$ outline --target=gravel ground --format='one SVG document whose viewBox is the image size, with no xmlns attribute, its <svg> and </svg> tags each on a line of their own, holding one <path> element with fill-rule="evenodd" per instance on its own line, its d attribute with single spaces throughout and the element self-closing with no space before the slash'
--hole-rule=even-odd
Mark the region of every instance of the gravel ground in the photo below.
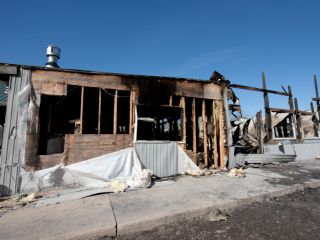
<svg viewBox="0 0 320 240">
<path fill-rule="evenodd" d="M 316 189 L 311 189 L 278 198 L 274 198 L 261 203 L 256 203 L 237 209 L 232 212 L 219 212 L 211 213 L 206 216 L 190 221 L 185 220 L 162 226 L 152 230 L 128 235 L 118 236 L 115 238 L 104 237 L 99 239 L 115 239 L 119 240 L 148 239 L 157 239 L 161 240 L 176 239 L 241 239 L 308 239 L 320 239 L 320 188 Z"/>
</svg>

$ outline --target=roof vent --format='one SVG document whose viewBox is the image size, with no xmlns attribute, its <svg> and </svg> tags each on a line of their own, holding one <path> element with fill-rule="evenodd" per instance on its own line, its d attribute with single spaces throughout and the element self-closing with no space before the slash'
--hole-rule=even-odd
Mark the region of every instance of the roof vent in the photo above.
<svg viewBox="0 0 320 240">
<path fill-rule="evenodd" d="M 48 45 L 46 53 L 48 61 L 45 66 L 45 67 L 52 68 L 59 68 L 57 62 L 60 57 L 60 48 L 57 47 L 52 45 Z"/>
</svg>

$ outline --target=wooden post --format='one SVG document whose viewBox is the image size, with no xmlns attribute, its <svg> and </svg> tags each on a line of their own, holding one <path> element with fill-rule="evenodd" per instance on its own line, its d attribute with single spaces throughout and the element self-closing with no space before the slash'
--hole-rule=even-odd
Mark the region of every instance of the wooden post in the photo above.
<svg viewBox="0 0 320 240">
<path fill-rule="evenodd" d="M 180 102 L 180 106 L 182 109 L 182 140 L 184 144 L 184 149 L 186 149 L 186 112 L 185 97 L 181 97 Z"/>
<path fill-rule="evenodd" d="M 196 119 L 196 105 L 195 98 L 193 98 L 192 101 L 192 124 L 193 128 L 192 126 L 193 132 L 193 160 L 196 164 L 197 162 L 197 144 L 196 127 L 197 126 Z"/>
<path fill-rule="evenodd" d="M 82 85 L 81 90 L 81 99 L 80 114 L 80 134 L 84 133 L 83 132 L 83 113 L 84 97 L 84 88 Z"/>
<path fill-rule="evenodd" d="M 319 99 L 319 94 L 318 89 L 317 78 L 315 74 L 314 76 L 314 83 L 316 98 Z M 316 101 L 317 110 L 318 116 L 317 115 L 318 123 L 318 128 L 319 130 L 320 115 L 320 102 L 318 101 Z"/>
<path fill-rule="evenodd" d="M 291 89 L 291 87 L 292 86 L 288 85 L 288 93 L 289 95 L 288 100 L 289 108 L 292 113 L 291 116 L 292 114 L 292 119 L 294 126 L 294 132 L 295 130 L 297 137 L 299 131 L 297 127 L 298 127 L 297 120 L 300 117 L 296 114 L 298 113 L 294 111 L 294 104 L 293 97 Z"/>
<path fill-rule="evenodd" d="M 135 92 L 133 91 L 131 91 L 130 98 L 130 114 L 129 119 L 130 117 L 129 122 L 129 134 L 132 134 L 134 129 L 134 114 L 135 110 L 134 112 L 135 104 Z"/>
<path fill-rule="evenodd" d="M 299 112 L 298 103 L 297 98 L 294 99 L 295 109 L 297 120 L 296 126 L 297 130 L 297 138 L 298 140 L 302 140 L 302 133 L 301 129 L 302 131 L 301 118 L 301 114 Z"/>
<path fill-rule="evenodd" d="M 312 118 L 314 131 L 315 137 L 319 137 L 319 123 L 317 118 L 316 115 L 312 101 L 310 104 L 311 110 L 313 114 Z"/>
<path fill-rule="evenodd" d="M 213 136 L 213 149 L 214 147 L 213 153 L 214 167 L 217 168 L 218 168 L 218 145 L 217 141 L 218 129 L 218 124 L 217 111 L 215 105 L 215 100 L 213 100 L 212 110 L 213 124 L 212 123 L 213 129 L 212 128 Z"/>
<path fill-rule="evenodd" d="M 223 168 L 225 167 L 225 160 L 224 162 L 225 154 L 224 138 L 225 136 L 224 127 L 223 110 L 223 102 L 221 101 L 219 101 L 219 137 L 220 155 L 220 167 Z"/>
<path fill-rule="evenodd" d="M 101 130 L 101 97 L 102 93 L 101 92 L 101 88 L 99 88 L 99 96 L 98 111 L 98 134 L 100 134 Z"/>
<path fill-rule="evenodd" d="M 203 133 L 203 141 L 204 155 L 204 159 L 206 167 L 208 167 L 208 159 L 207 142 L 207 134 L 206 121 L 207 123 L 206 116 L 206 108 L 205 99 L 202 99 L 202 117 Z"/>
<path fill-rule="evenodd" d="M 266 86 L 266 80 L 264 72 L 262 72 L 262 81 L 264 93 L 263 94 L 264 99 L 265 115 L 266 128 L 267 142 L 271 140 L 272 138 L 272 120 L 271 113 L 269 107 L 269 99 L 268 94 L 266 91 L 267 87 Z"/>
<path fill-rule="evenodd" d="M 257 111 L 256 118 L 256 124 L 257 138 L 259 142 L 258 153 L 262 154 L 264 152 L 263 143 L 262 125 L 263 124 L 262 121 L 262 114 L 260 110 L 258 113 Z"/>
<path fill-rule="evenodd" d="M 118 90 L 115 90 L 114 101 L 114 111 L 113 126 L 113 134 L 117 134 L 117 114 L 118 110 L 117 112 L 118 104 Z"/>
<path fill-rule="evenodd" d="M 292 111 L 294 111 L 294 106 L 292 93 L 290 84 L 288 87 L 288 92 L 289 96 L 288 99 L 289 109 Z"/>
</svg>

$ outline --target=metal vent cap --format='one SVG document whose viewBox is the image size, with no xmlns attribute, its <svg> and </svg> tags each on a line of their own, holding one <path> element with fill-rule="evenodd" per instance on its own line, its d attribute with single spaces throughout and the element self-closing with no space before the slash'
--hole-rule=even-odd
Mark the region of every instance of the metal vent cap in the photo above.
<svg viewBox="0 0 320 240">
<path fill-rule="evenodd" d="M 57 47 L 53 45 L 48 45 L 46 52 L 48 62 L 47 62 L 45 66 L 49 68 L 59 68 L 58 63 L 57 65 L 58 60 L 60 57 L 60 52 L 61 52 L 60 48 Z"/>
</svg>

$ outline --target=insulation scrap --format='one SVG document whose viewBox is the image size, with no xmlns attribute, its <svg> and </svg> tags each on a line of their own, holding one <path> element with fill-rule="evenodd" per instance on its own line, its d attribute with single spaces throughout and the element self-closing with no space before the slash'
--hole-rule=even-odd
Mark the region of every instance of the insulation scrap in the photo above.
<svg viewBox="0 0 320 240">
<path fill-rule="evenodd" d="M 151 178 L 153 174 L 153 171 L 149 169 L 144 169 L 142 170 L 141 179 L 142 183 L 142 187 L 147 188 L 149 188 L 151 185 Z"/>
<path fill-rule="evenodd" d="M 245 177 L 245 173 L 243 169 L 242 168 L 236 169 L 238 168 L 234 168 L 230 170 L 228 174 L 229 177 L 236 178 L 243 178 Z"/>
<path fill-rule="evenodd" d="M 112 180 L 110 186 L 111 190 L 115 193 L 117 193 L 124 192 L 127 188 L 128 186 L 124 183 L 118 180 Z"/>
<path fill-rule="evenodd" d="M 29 204 L 29 203 L 34 201 L 42 197 L 42 195 L 40 195 L 34 192 L 34 193 L 27 194 L 23 194 L 19 195 L 18 196 L 13 198 L 14 201 L 17 202 L 24 204 Z"/>
<path fill-rule="evenodd" d="M 219 172 L 215 170 L 206 170 L 196 169 L 198 170 L 191 169 L 187 169 L 185 173 L 185 174 L 193 176 L 205 176 L 209 175 L 216 174 Z"/>
<path fill-rule="evenodd" d="M 184 172 L 188 175 L 195 176 L 202 176 L 204 175 L 204 171 L 199 169 L 196 170 L 192 169 L 188 169 Z"/>
</svg>

